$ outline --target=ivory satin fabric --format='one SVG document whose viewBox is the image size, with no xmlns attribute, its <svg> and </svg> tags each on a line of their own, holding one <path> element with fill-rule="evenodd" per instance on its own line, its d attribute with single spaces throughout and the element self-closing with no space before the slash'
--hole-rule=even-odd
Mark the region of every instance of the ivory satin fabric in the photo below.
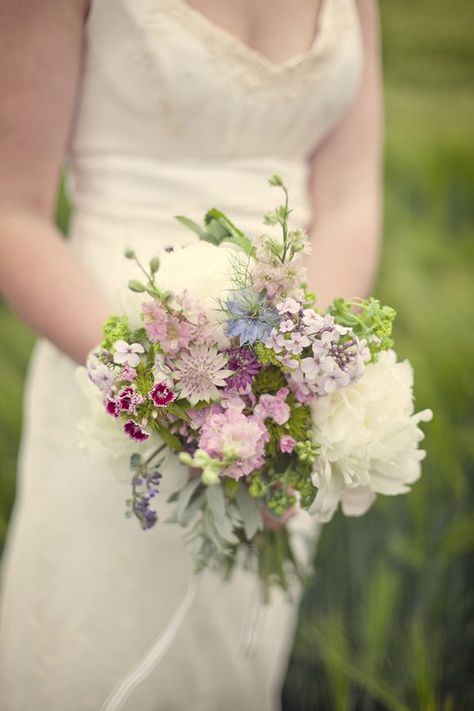
<svg viewBox="0 0 474 711">
<path fill-rule="evenodd" d="M 342 117 L 357 90 L 363 63 L 360 28 L 354 0 L 324 0 L 311 49 L 277 66 L 213 24 L 183 0 L 94 0 L 87 22 L 87 38 L 79 99 L 67 157 L 74 214 L 69 246 L 103 288 L 112 308 L 118 308 L 117 291 L 130 276 L 131 265 L 122 256 L 129 245 L 145 260 L 168 244 L 187 243 L 195 238 L 172 218 L 183 213 L 199 221 L 211 205 L 228 212 L 233 221 L 254 234 L 262 229 L 261 214 L 273 207 L 278 192 L 267 187 L 267 177 L 278 171 L 290 186 L 294 223 L 306 225 L 311 217 L 307 192 L 307 158 Z M 99 711 L 108 695 L 164 631 L 186 595 L 192 579 L 191 562 L 178 527 L 164 523 L 145 533 L 122 513 L 129 490 L 105 466 L 93 463 L 77 444 L 76 427 L 87 406 L 76 383 L 75 364 L 43 340 L 36 345 L 27 380 L 17 499 L 3 563 L 0 641 L 0 708 L 4 711 Z M 276 711 L 296 624 L 299 592 L 294 590 L 292 602 L 277 592 L 265 609 L 255 602 L 255 578 L 241 569 L 229 585 L 210 572 L 199 579 L 196 595 L 165 655 L 122 707 L 135 711 Z M 166 496 L 186 473 L 172 457 L 165 468 L 159 507 L 163 519 L 166 515 Z M 301 539 L 314 537 L 315 523 L 302 513 L 291 523 Z"/>
</svg>

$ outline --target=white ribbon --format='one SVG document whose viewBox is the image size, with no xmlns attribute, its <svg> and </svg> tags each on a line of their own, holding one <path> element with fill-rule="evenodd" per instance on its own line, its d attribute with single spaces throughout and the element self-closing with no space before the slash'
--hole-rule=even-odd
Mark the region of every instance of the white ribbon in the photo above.
<svg viewBox="0 0 474 711">
<path fill-rule="evenodd" d="M 128 674 L 117 683 L 101 707 L 101 711 L 120 711 L 133 690 L 152 672 L 168 650 L 177 634 L 196 596 L 197 588 L 197 583 L 193 579 L 189 585 L 185 596 L 168 624 L 150 649 Z"/>
</svg>

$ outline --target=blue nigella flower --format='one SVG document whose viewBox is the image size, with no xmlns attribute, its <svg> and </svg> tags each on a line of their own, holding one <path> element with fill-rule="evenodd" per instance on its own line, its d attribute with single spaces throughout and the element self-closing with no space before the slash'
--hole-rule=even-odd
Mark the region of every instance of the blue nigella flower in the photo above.
<svg viewBox="0 0 474 711">
<path fill-rule="evenodd" d="M 240 345 L 251 344 L 257 341 L 265 341 L 269 336 L 273 328 L 279 324 L 280 316 L 264 294 L 255 292 L 250 289 L 242 289 L 235 292 L 227 301 L 225 305 L 227 316 L 227 336 L 232 337 L 239 337 Z"/>
</svg>

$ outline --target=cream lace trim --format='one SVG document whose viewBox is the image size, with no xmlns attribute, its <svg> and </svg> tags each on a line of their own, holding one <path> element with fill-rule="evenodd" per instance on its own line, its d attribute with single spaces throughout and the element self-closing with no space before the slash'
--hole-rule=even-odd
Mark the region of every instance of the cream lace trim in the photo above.
<svg viewBox="0 0 474 711">
<path fill-rule="evenodd" d="M 169 32 L 164 28 L 163 17 L 171 18 L 192 35 L 201 39 L 210 59 L 226 79 L 238 80 L 247 89 L 268 89 L 277 88 L 279 92 L 286 88 L 297 94 L 313 83 L 318 75 L 341 46 L 345 34 L 360 32 L 354 0 L 324 0 L 320 12 L 316 34 L 312 46 L 308 51 L 281 63 L 273 63 L 260 53 L 218 26 L 184 0 L 155 0 L 145 14 L 143 25 L 144 32 L 155 34 L 156 41 L 160 41 Z"/>
</svg>

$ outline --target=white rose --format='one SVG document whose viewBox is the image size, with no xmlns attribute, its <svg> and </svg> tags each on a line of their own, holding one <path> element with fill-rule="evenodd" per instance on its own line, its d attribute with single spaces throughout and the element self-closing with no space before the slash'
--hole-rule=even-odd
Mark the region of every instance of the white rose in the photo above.
<svg viewBox="0 0 474 711">
<path fill-rule="evenodd" d="M 381 352 L 377 363 L 367 365 L 363 376 L 355 383 L 316 400 L 312 407 L 315 440 L 321 445 L 321 454 L 316 460 L 312 480 L 318 490 L 311 512 L 322 522 L 330 520 L 340 502 L 346 515 L 363 515 L 375 500 L 375 494 L 395 495 L 408 492 L 411 484 L 419 478 L 421 473 L 420 463 L 426 452 L 417 448 L 424 435 L 418 426 L 421 421 L 429 421 L 433 415 L 428 409 L 414 415 L 413 400 L 413 371 L 408 361 L 397 363 L 394 351 Z"/>
</svg>

